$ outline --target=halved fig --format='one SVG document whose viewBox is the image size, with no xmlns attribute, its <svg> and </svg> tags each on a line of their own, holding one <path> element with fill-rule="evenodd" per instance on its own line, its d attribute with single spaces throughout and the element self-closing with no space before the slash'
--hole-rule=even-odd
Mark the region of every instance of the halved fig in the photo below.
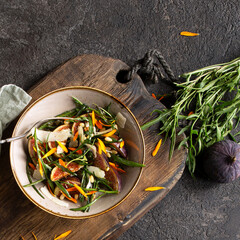
<svg viewBox="0 0 240 240">
<path fill-rule="evenodd" d="M 113 146 L 113 150 L 114 148 L 122 157 L 126 158 L 127 156 L 127 151 L 124 145 L 121 149 L 120 146 L 120 142 L 113 142 L 115 143 L 111 143 L 109 144 Z"/>
<path fill-rule="evenodd" d="M 57 166 L 53 168 L 51 172 L 50 178 L 52 181 L 56 181 L 60 179 L 69 176 L 67 175 L 71 175 L 67 172 L 65 172 L 59 167 Z M 72 162 L 68 164 L 66 168 L 73 172 L 76 172 L 80 170 L 83 166 L 84 165 L 80 165 L 74 162 Z"/>
<path fill-rule="evenodd" d="M 110 166 L 109 170 L 105 172 L 105 178 L 109 181 L 109 185 L 112 189 L 117 191 L 120 192 L 121 190 L 121 177 L 117 171 L 111 166 Z"/>
<path fill-rule="evenodd" d="M 62 183 L 61 184 L 65 189 L 72 188 L 72 186 L 68 184 L 73 184 L 71 185 L 75 184 L 79 186 L 81 185 L 80 179 L 77 177 L 73 176 L 69 176 L 64 179 L 62 179 Z M 74 195 L 79 193 L 78 190 L 73 190 L 75 191 L 71 191 L 68 193 L 72 196 L 74 196 Z"/>
<path fill-rule="evenodd" d="M 28 138 L 28 151 L 30 156 L 32 160 L 35 165 L 37 164 L 37 160 L 38 158 L 37 153 L 34 149 L 33 147 L 35 147 L 35 141 L 33 136 L 32 136 Z"/>
<path fill-rule="evenodd" d="M 79 127 L 80 123 L 86 123 L 83 121 L 77 121 L 73 123 L 72 128 L 72 134 L 75 135 L 78 130 L 78 125 Z M 87 117 L 90 115 L 87 113 L 80 116 L 81 117 Z"/>
<path fill-rule="evenodd" d="M 114 142 L 109 144 L 112 145 L 115 150 L 123 157 L 126 158 L 127 156 L 127 151 L 124 145 L 121 149 L 120 146 L 120 142 Z M 119 140 L 119 136 L 115 135 L 112 135 L 111 138 L 115 138 L 113 139 Z"/>
<path fill-rule="evenodd" d="M 100 169 L 104 171 L 108 171 L 109 170 L 109 166 L 108 159 L 105 153 L 103 151 L 102 154 L 99 154 L 97 150 L 96 155 L 96 159 L 95 157 L 93 165 L 100 168 Z"/>
<path fill-rule="evenodd" d="M 75 135 L 78 130 L 78 126 L 81 125 L 79 124 L 84 122 L 78 121 L 76 122 L 74 122 L 72 126 L 72 131 L 73 137 Z"/>
<path fill-rule="evenodd" d="M 61 131 L 66 129 L 70 129 L 70 126 L 68 125 L 62 125 L 58 127 L 52 132 L 61 132 Z M 48 144 L 49 148 L 51 149 L 57 147 L 56 141 L 49 141 Z M 54 155 L 59 158 L 63 155 L 61 154 L 57 154 L 59 153 L 55 152 Z M 64 145 L 66 145 L 67 139 L 64 141 L 62 141 L 60 142 Z"/>
</svg>

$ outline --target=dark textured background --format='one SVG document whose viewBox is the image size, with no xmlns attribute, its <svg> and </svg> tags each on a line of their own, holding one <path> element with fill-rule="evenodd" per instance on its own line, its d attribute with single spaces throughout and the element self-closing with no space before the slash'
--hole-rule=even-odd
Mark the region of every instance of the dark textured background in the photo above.
<svg viewBox="0 0 240 240">
<path fill-rule="evenodd" d="M 153 48 L 159 49 L 165 57 L 176 75 L 208 65 L 228 61 L 240 56 L 240 11 L 239 0 L 201 0 L 171 0 L 167 1 L 149 0 L 142 1 L 132 0 L 71 1 L 43 0 L 2 0 L 0 4 L 0 87 L 7 83 L 13 83 L 27 90 L 53 69 L 74 56 L 86 53 L 93 53 L 120 59 L 131 65 L 136 60 L 143 57 L 146 51 Z M 229 184 L 217 184 L 201 179 L 193 180 L 186 170 L 181 179 L 170 193 L 154 208 L 119 238 L 120 240 L 137 239 L 177 239 L 181 240 L 192 239 L 229 239 L 233 240 L 240 239 L 240 189 L 239 180 Z M 165 93 L 166 89 L 163 84 L 148 86 L 150 92 Z M 183 37 L 178 34 L 184 30 L 201 33 L 199 37 Z"/>
</svg>

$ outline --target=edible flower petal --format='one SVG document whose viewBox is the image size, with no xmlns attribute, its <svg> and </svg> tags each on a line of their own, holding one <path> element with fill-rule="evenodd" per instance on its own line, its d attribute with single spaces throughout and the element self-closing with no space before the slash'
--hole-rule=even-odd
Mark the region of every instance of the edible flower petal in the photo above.
<svg viewBox="0 0 240 240">
<path fill-rule="evenodd" d="M 120 147 L 121 149 L 124 145 L 125 144 L 124 141 L 121 141 L 120 143 Z"/>
<path fill-rule="evenodd" d="M 57 141 L 58 145 L 62 148 L 63 151 L 67 153 L 68 151 L 69 150 L 65 147 L 67 146 L 65 146 L 59 141 Z"/>
<path fill-rule="evenodd" d="M 96 112 L 92 111 L 92 123 L 94 127 L 96 123 L 95 113 Z"/>
<path fill-rule="evenodd" d="M 149 187 L 144 190 L 146 191 L 157 191 L 158 190 L 165 189 L 165 187 Z"/>
<path fill-rule="evenodd" d="M 43 159 L 51 155 L 57 151 L 57 148 L 53 148 L 47 152 L 42 158 Z"/>
<path fill-rule="evenodd" d="M 35 234 L 34 233 L 33 231 L 32 234 L 35 240 L 37 240 L 37 238 Z"/>
<path fill-rule="evenodd" d="M 76 199 L 72 197 L 70 199 L 62 190 L 61 192 L 64 196 L 65 197 L 69 200 L 75 203 L 77 203 L 77 200 Z"/>
<path fill-rule="evenodd" d="M 76 141 L 78 137 L 78 133 L 79 135 L 78 131 L 77 131 L 74 136 L 73 141 Z"/>
<path fill-rule="evenodd" d="M 81 187 L 76 184 L 74 184 L 74 186 L 83 196 L 87 198 L 87 196 L 85 192 L 83 191 Z"/>
<path fill-rule="evenodd" d="M 101 123 L 99 122 L 101 121 L 96 121 L 96 127 L 97 125 L 98 129 L 102 129 L 103 127 Z"/>
<path fill-rule="evenodd" d="M 162 141 L 162 139 L 160 139 L 155 148 L 153 152 L 152 151 L 152 156 L 155 156 L 160 148 Z"/>
<path fill-rule="evenodd" d="M 30 167 L 34 170 L 36 170 L 36 169 L 35 165 L 30 162 L 28 163 Z"/>
<path fill-rule="evenodd" d="M 180 34 L 180 35 L 185 36 L 198 36 L 199 34 L 200 33 L 195 33 L 186 31 L 182 31 Z"/>
<path fill-rule="evenodd" d="M 113 135 L 113 134 L 118 130 L 114 129 L 108 133 L 103 135 L 104 137 L 108 137 Z"/>
<path fill-rule="evenodd" d="M 54 239 L 54 240 L 58 240 L 67 236 L 73 231 L 71 230 L 68 231 L 62 234 L 55 238 Z"/>
<path fill-rule="evenodd" d="M 101 141 L 98 137 L 99 149 L 102 149 L 100 151 L 104 151 L 102 152 L 106 153 L 106 148 L 103 142 L 102 143 L 102 139 Z M 100 152 L 98 153 L 101 154 Z"/>
<path fill-rule="evenodd" d="M 42 177 L 43 177 L 43 168 L 41 160 L 38 158 L 39 167 L 39 171 Z"/>
</svg>

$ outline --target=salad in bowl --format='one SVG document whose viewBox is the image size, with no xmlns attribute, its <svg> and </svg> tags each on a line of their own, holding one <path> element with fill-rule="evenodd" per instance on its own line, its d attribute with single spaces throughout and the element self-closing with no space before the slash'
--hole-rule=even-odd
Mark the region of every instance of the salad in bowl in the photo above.
<svg viewBox="0 0 240 240">
<path fill-rule="evenodd" d="M 56 116 L 55 120 L 50 120 L 31 130 L 28 138 L 12 142 L 10 150 L 11 164 L 14 176 L 21 189 L 28 198 L 38 206 L 46 211 L 58 216 L 72 218 L 81 218 L 99 215 L 117 206 L 127 197 L 136 185 L 144 166 L 144 143 L 142 134 L 139 126 L 131 112 L 116 99 L 104 92 L 95 89 L 83 87 L 77 87 L 58 90 L 45 96 L 29 107 L 19 120 L 14 131 L 16 135 L 27 127 L 29 120 L 29 116 L 37 119 L 36 113 L 41 114 L 42 110 L 52 101 L 56 107 L 41 115 L 48 117 Z M 92 103 L 89 97 L 91 92 L 95 92 Z M 62 107 L 61 103 L 67 106 Z"/>
</svg>

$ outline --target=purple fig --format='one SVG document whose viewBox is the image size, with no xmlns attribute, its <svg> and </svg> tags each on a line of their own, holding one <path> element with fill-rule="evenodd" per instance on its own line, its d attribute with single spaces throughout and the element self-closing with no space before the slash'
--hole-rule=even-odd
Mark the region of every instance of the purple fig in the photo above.
<svg viewBox="0 0 240 240">
<path fill-rule="evenodd" d="M 121 190 L 121 177 L 117 171 L 112 167 L 110 166 L 108 171 L 105 172 L 105 177 L 109 182 L 110 187 L 114 190 L 120 192 Z"/>
<path fill-rule="evenodd" d="M 231 182 L 240 176 L 240 145 L 233 141 L 229 140 L 224 140 L 214 144 L 207 149 L 204 155 L 203 164 L 203 168 L 208 177 L 216 181 L 223 183 Z"/>
</svg>

